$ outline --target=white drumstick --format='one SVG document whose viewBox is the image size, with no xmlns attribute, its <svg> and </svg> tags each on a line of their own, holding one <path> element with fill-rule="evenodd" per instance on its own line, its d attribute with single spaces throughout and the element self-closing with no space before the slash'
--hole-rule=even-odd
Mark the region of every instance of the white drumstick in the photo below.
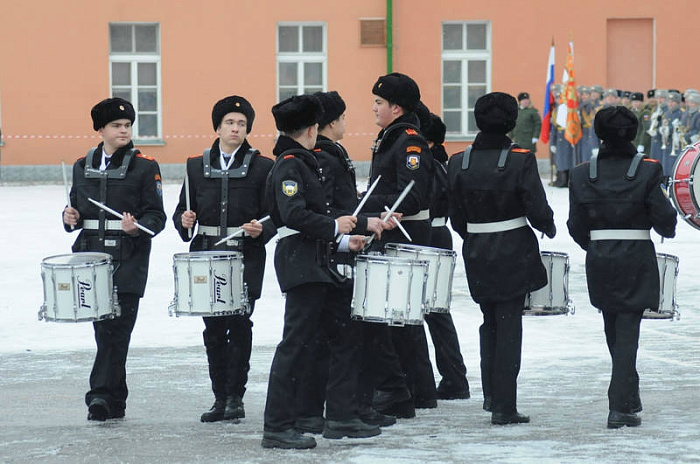
<svg viewBox="0 0 700 464">
<path fill-rule="evenodd" d="M 63 160 L 61 160 L 63 179 L 66 198 L 67 206 L 70 208 L 72 208 L 70 197 L 68 184 L 65 164 Z M 71 230 L 74 230 L 75 226 L 72 225 L 70 226 Z"/>
<path fill-rule="evenodd" d="M 412 239 L 410 235 L 396 218 L 392 217 L 392 219 L 397 226 L 406 238 L 412 243 Z M 385 206 L 385 211 L 389 212 L 390 211 L 389 207 Z M 389 217 L 392 214 L 388 214 Z"/>
<path fill-rule="evenodd" d="M 357 216 L 362 208 L 377 185 L 382 176 L 380 174 L 369 188 L 360 202 L 351 216 Z M 340 242 L 345 234 L 338 234 L 336 239 L 336 243 L 340 243 Z"/>
<path fill-rule="evenodd" d="M 415 183 L 415 180 L 411 180 L 406 186 L 395 202 L 389 210 L 385 216 L 382 221 L 384 222 L 388 221 L 391 216 L 395 211 L 408 194 Z M 377 234 L 373 234 L 367 242 L 368 243 L 364 246 L 368 246 L 373 241 Z"/>
<path fill-rule="evenodd" d="M 215 243 L 215 247 L 231 239 L 243 234 L 245 232 L 242 228 L 237 231 L 222 239 Z M 257 223 L 261 223 L 266 221 L 270 219 L 270 215 L 268 215 L 258 220 L 257 219 Z"/>
<path fill-rule="evenodd" d="M 123 215 L 103 204 L 93 199 L 88 197 L 88 201 L 89 201 L 105 211 L 119 218 L 119 219 L 123 219 L 124 217 Z M 149 229 L 135 222 L 136 227 L 148 233 L 154 237 L 155 233 Z"/>
<path fill-rule="evenodd" d="M 190 196 L 189 183 L 187 169 L 186 167 L 185 172 L 185 176 L 184 181 L 186 206 L 186 210 L 189 211 L 191 210 L 190 203 Z M 192 238 L 192 228 L 188 228 L 188 238 Z"/>
</svg>

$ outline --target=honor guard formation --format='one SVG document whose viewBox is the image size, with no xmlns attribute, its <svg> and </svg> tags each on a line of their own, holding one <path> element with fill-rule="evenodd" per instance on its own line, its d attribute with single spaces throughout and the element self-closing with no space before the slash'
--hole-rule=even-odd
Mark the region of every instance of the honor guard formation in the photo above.
<svg viewBox="0 0 700 464">
<path fill-rule="evenodd" d="M 249 99 L 234 94 L 217 101 L 211 109 L 215 143 L 186 160 L 185 178 L 171 222 L 190 251 L 173 255 L 174 293 L 170 315 L 203 317 L 203 336 L 214 402 L 200 417 L 201 422 L 240 421 L 246 417 L 244 404 L 253 336 L 251 316 L 262 291 L 267 243 L 275 237 L 274 266 L 280 290 L 285 294 L 284 329 L 270 367 L 261 444 L 265 448 L 315 448 L 317 435 L 330 439 L 374 437 L 398 421 L 416 417 L 416 409 L 437 407 L 437 400 L 470 399 L 470 387 L 451 310 L 453 286 L 467 288 L 484 315 L 479 332 L 483 408 L 496 426 L 531 422 L 517 407 L 517 380 L 521 364 L 523 316 L 574 313 L 568 294 L 569 255 L 540 249 L 537 234 L 553 238 L 557 232 L 535 157 L 543 121 L 525 91 L 516 97 L 496 91 L 479 97 L 473 111 L 479 134 L 464 150 L 449 157 L 444 148 L 446 125 L 422 103 L 418 84 L 406 74 L 392 73 L 379 77 L 370 92 L 378 132 L 373 147 L 367 190 L 359 192 L 353 160 L 341 143 L 346 131 L 345 102 L 337 91 L 295 96 L 275 104 L 271 110 L 279 135 L 270 157 L 248 144 L 256 113 Z M 601 311 L 612 364 L 607 427 L 640 426 L 642 406 L 636 362 L 641 320 L 676 318 L 675 283 L 679 258 L 656 252 L 650 230 L 663 237 L 674 238 L 677 210 L 691 226 L 700 229 L 699 193 L 692 183 L 700 156 L 700 93 L 653 89 L 645 94 L 579 86 L 581 142 L 571 146 L 552 114 L 549 150 L 556 172 L 552 185 L 570 188 L 569 234 L 586 252 L 586 273 L 591 304 Z M 65 232 L 78 233 L 71 254 L 51 256 L 41 262 L 44 296 L 39 319 L 60 322 L 92 321 L 97 349 L 85 399 L 89 422 L 124 418 L 128 395 L 126 365 L 128 347 L 148 275 L 151 240 L 166 227 L 159 163 L 134 148 L 131 138 L 135 112 L 129 101 L 113 97 L 95 104 L 90 116 L 102 142 L 74 163 L 70 190 L 64 165 L 67 203 L 62 215 Z M 461 237 L 467 282 L 453 281 L 458 252 L 453 250 L 452 230 Z M 439 381 L 436 385 L 424 322 L 434 346 Z"/>
</svg>

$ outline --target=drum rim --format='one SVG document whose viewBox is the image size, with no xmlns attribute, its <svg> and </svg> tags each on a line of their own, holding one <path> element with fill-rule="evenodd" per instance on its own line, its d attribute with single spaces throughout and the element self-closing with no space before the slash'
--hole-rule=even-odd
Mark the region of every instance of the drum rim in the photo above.
<svg viewBox="0 0 700 464">
<path fill-rule="evenodd" d="M 399 250 L 400 249 L 406 249 L 414 251 L 424 251 L 427 253 L 433 253 L 439 255 L 445 255 L 456 256 L 456 252 L 453 250 L 443 248 L 427 246 L 411 244 L 397 243 L 392 243 L 385 244 L 385 249 L 388 248 Z"/>
<path fill-rule="evenodd" d="M 677 181 L 677 171 L 680 164 L 689 150 L 696 149 L 696 156 L 689 170 L 689 178 L 693 173 L 700 159 L 700 140 L 690 145 L 688 145 L 678 157 L 674 165 L 672 179 Z M 676 197 L 676 184 L 674 183 L 671 189 L 671 198 L 676 209 L 681 215 L 681 216 L 686 223 L 699 230 L 700 230 L 700 225 L 697 224 L 685 217 L 687 213 L 681 208 Z M 692 192 L 692 187 L 688 185 L 689 196 L 692 204 L 696 210 L 696 214 L 700 214 L 700 205 Z"/>
<path fill-rule="evenodd" d="M 176 253 L 172 256 L 175 261 L 179 258 L 195 258 L 194 260 L 200 259 L 201 260 L 206 260 L 203 258 L 217 257 L 226 259 L 230 258 L 234 258 L 239 256 L 242 257 L 243 253 L 239 251 L 233 251 L 223 250 L 219 251 L 215 250 L 203 250 L 199 251 L 187 252 Z"/>
<path fill-rule="evenodd" d="M 395 256 L 381 255 L 358 255 L 355 259 L 356 262 L 360 261 L 367 262 L 388 263 L 405 264 L 423 266 L 429 266 L 430 261 L 426 260 L 406 258 L 402 257 Z"/>
<path fill-rule="evenodd" d="M 43 258 L 41 264 L 53 267 L 67 267 L 71 268 L 95 264 L 109 264 L 112 260 L 112 256 L 106 253 L 98 252 L 77 252 L 71 253 L 53 255 Z M 56 258 L 71 257 L 75 257 L 75 256 L 88 258 L 88 256 L 94 256 L 96 259 L 92 261 L 85 261 L 77 263 L 52 263 L 49 261 Z"/>
</svg>

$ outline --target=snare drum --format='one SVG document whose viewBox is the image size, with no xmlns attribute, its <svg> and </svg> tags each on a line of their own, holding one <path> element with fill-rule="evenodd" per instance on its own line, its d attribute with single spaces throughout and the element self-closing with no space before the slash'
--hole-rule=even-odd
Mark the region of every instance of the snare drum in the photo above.
<svg viewBox="0 0 700 464">
<path fill-rule="evenodd" d="M 118 317 L 121 313 L 113 282 L 113 272 L 112 257 L 105 253 L 82 252 L 78 253 L 51 256 L 44 259 L 41 264 L 41 272 L 44 294 L 44 302 L 38 314 L 39 320 L 62 322 L 75 322 L 96 321 Z"/>
<path fill-rule="evenodd" d="M 647 309 L 644 311 L 643 318 L 650 319 L 680 319 L 680 314 L 677 310 L 678 306 L 675 299 L 676 283 L 678 272 L 679 258 L 673 255 L 658 253 L 656 254 L 659 272 L 660 282 L 660 292 L 659 305 L 658 309 Z"/>
<path fill-rule="evenodd" d="M 568 286 L 569 264 L 569 257 L 567 253 L 556 252 L 540 251 L 542 262 L 547 272 L 547 276 L 548 284 L 544 287 L 527 295 L 525 303 L 526 307 L 523 314 L 528 315 L 554 315 L 574 313 L 574 309 L 569 298 Z"/>
<path fill-rule="evenodd" d="M 250 309 L 247 294 L 247 289 L 243 279 L 243 256 L 242 252 L 224 251 L 201 251 L 197 252 L 175 254 L 173 264 L 175 288 L 175 296 L 169 307 L 169 316 L 217 316 L 250 314 Z"/>
<path fill-rule="evenodd" d="M 390 243 L 385 246 L 385 255 L 417 260 L 428 261 L 429 265 L 426 287 L 426 311 L 431 312 L 446 313 L 450 312 L 451 293 L 454 271 L 456 264 L 456 252 L 446 249 L 406 244 Z"/>
<path fill-rule="evenodd" d="M 428 276 L 428 262 L 380 255 L 358 255 L 355 262 L 354 281 L 354 289 L 352 307 L 352 317 L 363 321 L 385 323 L 395 326 L 412 325 L 422 325 L 425 308 L 425 300 L 426 284 Z"/>
<path fill-rule="evenodd" d="M 674 204 L 683 217 L 686 222 L 696 229 L 700 229 L 700 176 L 698 182 L 694 182 L 694 176 L 700 175 L 698 163 L 700 151 L 700 141 L 698 141 L 684 149 L 684 150 L 679 156 L 674 166 L 671 187 L 671 196 Z"/>
</svg>

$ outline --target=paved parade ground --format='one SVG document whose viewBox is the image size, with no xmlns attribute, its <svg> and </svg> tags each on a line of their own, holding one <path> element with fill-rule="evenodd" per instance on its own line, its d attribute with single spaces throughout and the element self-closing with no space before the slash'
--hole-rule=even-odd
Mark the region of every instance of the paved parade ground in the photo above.
<svg viewBox="0 0 700 464">
<path fill-rule="evenodd" d="M 518 409 L 532 418 L 531 424 L 492 427 L 489 414 L 483 411 L 479 373 L 478 332 L 482 314 L 468 294 L 463 263 L 459 256 L 453 287 L 452 314 L 459 334 L 472 396 L 469 400 L 439 401 L 437 409 L 419 410 L 415 419 L 403 419 L 376 438 L 360 440 L 326 440 L 317 435 L 318 447 L 307 451 L 263 450 L 260 445 L 267 380 L 274 348 L 281 338 L 284 301 L 277 284 L 271 260 L 275 238 L 268 246 L 268 262 L 263 293 L 254 312 L 254 343 L 249 384 L 244 400 L 247 417 L 239 423 L 200 423 L 199 417 L 213 402 L 202 338 L 203 323 L 200 317 L 169 317 L 168 306 L 173 297 L 173 254 L 188 251 L 169 221 L 165 231 L 154 239 L 149 281 L 139 312 L 127 366 L 130 393 L 125 418 L 98 423 L 87 421 L 84 398 L 95 349 L 91 323 L 38 322 L 37 313 L 43 300 L 40 263 L 47 256 L 68 253 L 76 234 L 65 234 L 59 217 L 66 198 L 62 185 L 2 185 L 0 191 L 2 230 L 0 253 L 0 463 L 198 463 L 450 463 L 700 463 L 700 232 L 679 219 L 677 238 L 663 242 L 652 232 L 657 251 L 680 257 L 676 294 L 681 320 L 643 320 L 638 361 L 644 410 L 641 427 L 607 430 L 607 389 L 611 367 L 603 332 L 602 316 L 590 304 L 587 294 L 583 253 L 568 235 L 565 224 L 568 213 L 568 189 L 545 188 L 554 212 L 559 234 L 552 240 L 541 239 L 541 249 L 570 255 L 569 292 L 576 314 L 525 318 Z M 180 186 L 168 183 L 163 187 L 167 215 L 172 216 Z M 460 251 L 461 241 L 455 234 L 455 249 Z"/>
</svg>

